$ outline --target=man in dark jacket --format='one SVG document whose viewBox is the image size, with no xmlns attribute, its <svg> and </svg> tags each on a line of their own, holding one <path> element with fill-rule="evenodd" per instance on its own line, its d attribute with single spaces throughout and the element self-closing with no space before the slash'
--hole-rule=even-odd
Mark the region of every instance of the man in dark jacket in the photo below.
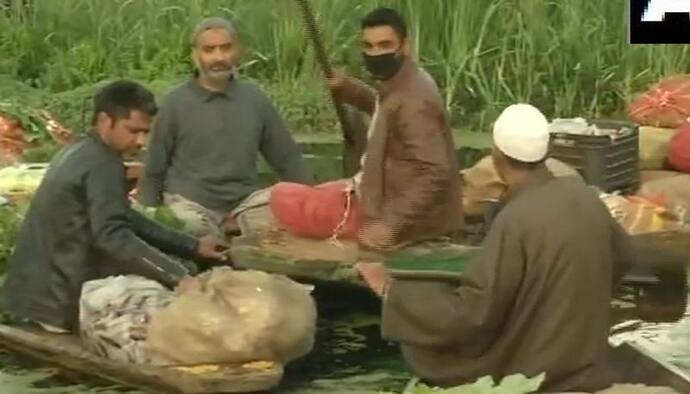
<svg viewBox="0 0 690 394">
<path fill-rule="evenodd" d="M 185 266 L 165 255 L 161 250 L 184 258 L 203 257 L 223 260 L 222 244 L 210 237 L 197 240 L 162 227 L 134 211 L 129 205 L 125 185 L 125 172 L 122 157 L 137 151 L 144 143 L 152 118 L 157 111 L 154 96 L 138 83 L 119 80 L 106 87 L 95 96 L 94 133 L 61 151 L 53 160 L 33 199 L 22 226 L 14 253 L 10 258 L 1 301 L 5 311 L 19 318 L 37 323 L 49 331 L 64 332 L 75 329 L 78 321 L 78 304 L 82 284 L 89 280 L 120 274 L 135 274 L 155 280 L 169 287 L 184 286 L 192 281 Z"/>
</svg>

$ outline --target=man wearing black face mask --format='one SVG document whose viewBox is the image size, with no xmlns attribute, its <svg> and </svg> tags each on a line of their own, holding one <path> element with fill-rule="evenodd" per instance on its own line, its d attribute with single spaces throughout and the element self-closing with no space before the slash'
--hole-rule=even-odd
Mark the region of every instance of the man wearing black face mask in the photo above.
<svg viewBox="0 0 690 394">
<path fill-rule="evenodd" d="M 328 81 L 329 87 L 344 101 L 372 115 L 366 152 L 362 160 L 362 171 L 354 177 L 354 188 L 359 201 L 361 221 L 358 238 L 361 245 L 375 249 L 387 249 L 417 241 L 448 235 L 458 235 L 464 226 L 461 203 L 458 168 L 448 116 L 435 82 L 410 56 L 410 45 L 405 22 L 397 12 L 388 8 L 380 8 L 368 14 L 362 21 L 362 40 L 364 65 L 373 78 L 379 81 L 376 91 L 355 79 L 337 75 Z"/>
</svg>

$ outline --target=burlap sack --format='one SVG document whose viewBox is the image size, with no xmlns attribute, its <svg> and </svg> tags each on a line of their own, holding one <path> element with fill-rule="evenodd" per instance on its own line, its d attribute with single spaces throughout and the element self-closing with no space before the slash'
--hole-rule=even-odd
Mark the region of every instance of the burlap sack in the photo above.
<svg viewBox="0 0 690 394">
<path fill-rule="evenodd" d="M 668 149 L 671 141 L 677 130 L 671 129 L 648 127 L 639 127 L 639 147 L 640 169 L 645 170 L 660 170 L 665 169 Z"/>
<path fill-rule="evenodd" d="M 680 215 L 686 222 L 690 221 L 690 188 L 690 174 L 668 171 L 641 171 L 641 185 L 637 194 L 644 197 L 652 199 L 660 200 L 666 204 L 669 208 Z"/>
<path fill-rule="evenodd" d="M 492 161 L 491 156 L 486 156 L 471 168 L 460 171 L 461 182 L 463 186 L 462 193 L 462 204 L 465 215 L 470 216 L 479 216 L 483 215 L 487 207 L 487 202 L 499 200 L 505 191 L 506 187 L 505 183 L 499 178 Z M 580 177 L 576 171 L 564 163 L 555 159 L 547 159 L 545 164 L 554 176 L 575 176 Z"/>
<path fill-rule="evenodd" d="M 23 152 L 28 143 L 24 135 L 24 131 L 19 122 L 12 119 L 0 113 L 0 166 L 9 165 L 20 161 Z"/>
<path fill-rule="evenodd" d="M 615 195 L 610 195 L 604 194 L 601 198 L 613 216 L 629 234 L 633 235 L 663 231 L 669 231 L 681 229 L 683 221 L 682 217 L 661 202 L 654 201 L 643 197 L 635 196 L 626 197 Z"/>
<path fill-rule="evenodd" d="M 80 334 L 84 347 L 89 351 L 101 357 L 120 362 L 138 364 L 147 364 L 149 360 L 146 343 L 147 325 L 151 314 L 168 304 L 173 298 L 173 293 L 155 281 L 133 275 L 127 275 L 89 281 L 83 285 L 80 300 Z"/>
<path fill-rule="evenodd" d="M 271 361 L 285 363 L 307 354 L 313 347 L 316 324 L 316 307 L 308 288 L 283 276 L 256 271 L 235 271 L 225 266 L 200 275 L 200 287 L 186 291 L 153 315 L 148 328 L 148 343 L 151 362 L 156 365 L 182 365 L 216 363 L 243 363 L 255 361 Z"/>
</svg>

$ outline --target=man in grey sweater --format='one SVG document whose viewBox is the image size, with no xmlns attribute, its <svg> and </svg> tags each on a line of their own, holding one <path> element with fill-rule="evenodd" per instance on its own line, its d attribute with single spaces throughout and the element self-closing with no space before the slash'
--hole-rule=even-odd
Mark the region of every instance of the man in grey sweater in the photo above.
<svg viewBox="0 0 690 394">
<path fill-rule="evenodd" d="M 145 173 L 139 185 L 138 198 L 146 206 L 168 205 L 195 235 L 222 235 L 224 229 L 244 208 L 267 203 L 258 183 L 257 164 L 258 154 L 262 155 L 282 180 L 308 184 L 313 182 L 312 175 L 303 162 L 300 150 L 277 111 L 265 94 L 254 83 L 237 78 L 234 71 L 239 57 L 240 49 L 237 33 L 229 21 L 219 18 L 209 18 L 202 21 L 192 33 L 192 57 L 197 69 L 196 76 L 175 89 L 165 98 L 155 124 L 145 163 Z"/>
</svg>

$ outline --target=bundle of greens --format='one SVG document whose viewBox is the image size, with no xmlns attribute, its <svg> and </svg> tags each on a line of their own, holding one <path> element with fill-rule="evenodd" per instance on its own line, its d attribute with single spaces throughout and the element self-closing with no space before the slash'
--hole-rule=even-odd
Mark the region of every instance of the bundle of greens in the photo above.
<svg viewBox="0 0 690 394">
<path fill-rule="evenodd" d="M 8 101 L 0 101 L 0 114 L 13 120 L 17 121 L 16 127 L 20 127 L 26 134 L 26 139 L 30 141 L 38 139 L 39 140 L 46 140 L 50 139 L 50 135 L 47 130 L 45 121 L 40 117 L 39 117 L 37 112 L 24 106 Z"/>
<path fill-rule="evenodd" d="M 11 253 L 17 238 L 22 219 L 20 213 L 15 208 L 8 206 L 0 206 L 0 274 L 4 274 L 7 261 Z"/>
<path fill-rule="evenodd" d="M 545 374 L 543 373 L 532 378 L 528 378 L 521 374 L 512 375 L 505 377 L 497 384 L 490 376 L 482 377 L 472 384 L 463 385 L 444 389 L 432 387 L 419 383 L 419 379 L 414 379 L 405 389 L 402 394 L 523 394 L 536 393 L 545 379 Z"/>
<path fill-rule="evenodd" d="M 48 112 L 35 109 L 9 101 L 0 101 L 0 140 L 4 151 L 13 157 L 20 158 L 26 162 L 49 161 L 58 148 L 71 140 L 73 134 L 53 118 Z"/>
<path fill-rule="evenodd" d="M 160 224 L 177 231 L 184 232 L 185 228 L 185 223 L 175 215 L 175 214 L 169 207 L 163 206 L 154 208 L 150 207 L 145 207 L 135 202 L 131 207 L 141 213 L 150 219 Z"/>
</svg>

